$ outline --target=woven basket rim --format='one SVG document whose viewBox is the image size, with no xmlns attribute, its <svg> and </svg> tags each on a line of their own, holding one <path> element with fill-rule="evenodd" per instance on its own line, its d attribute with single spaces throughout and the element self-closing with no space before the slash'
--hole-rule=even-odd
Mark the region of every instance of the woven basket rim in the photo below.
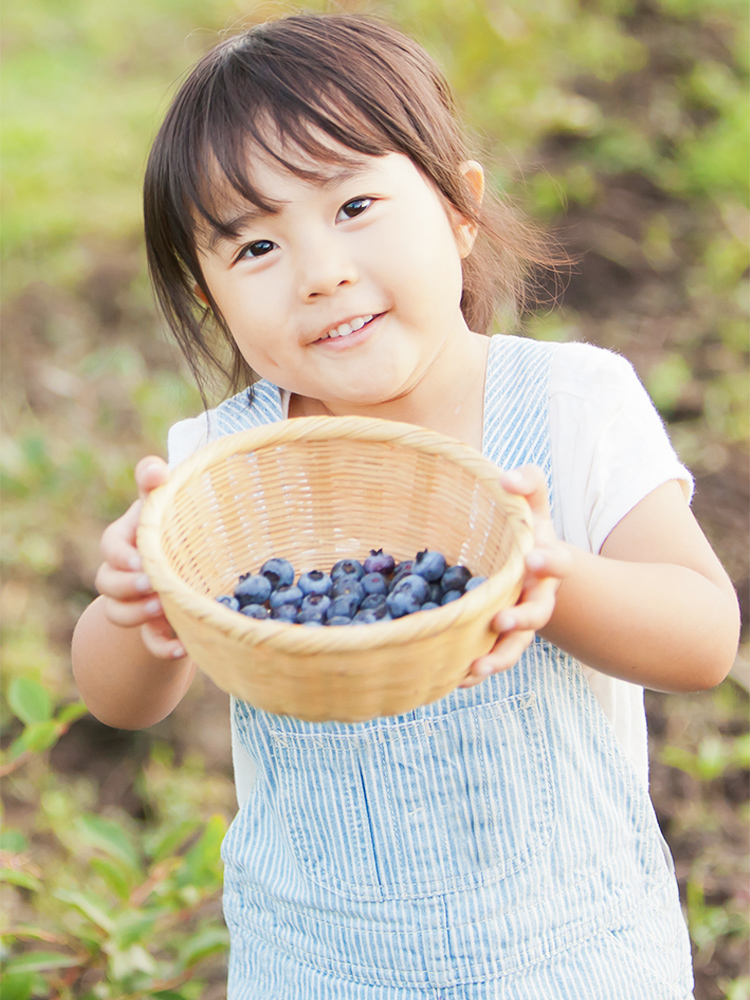
<svg viewBox="0 0 750 1000">
<path fill-rule="evenodd" d="M 138 547 L 155 591 L 169 595 L 190 615 L 211 624 L 249 648 L 260 645 L 291 653 L 302 651 L 308 654 L 384 649 L 405 644 L 415 638 L 437 636 L 461 622 L 476 619 L 508 589 L 508 581 L 518 579 L 523 573 L 523 559 L 533 543 L 531 512 L 525 498 L 506 492 L 499 483 L 500 468 L 467 444 L 436 431 L 405 423 L 358 416 L 316 416 L 289 419 L 233 433 L 204 445 L 175 468 L 164 485 L 151 492 L 143 504 L 138 531 Z M 318 629 L 272 620 L 256 620 L 241 615 L 191 588 L 167 563 L 161 545 L 161 524 L 175 497 L 184 486 L 230 456 L 290 442 L 324 440 L 337 438 L 378 443 L 388 442 L 447 459 L 461 466 L 496 497 L 517 525 L 511 552 L 503 567 L 478 586 L 463 595 L 461 599 L 431 610 L 389 621 L 372 623 L 364 627 L 326 627 Z"/>
</svg>

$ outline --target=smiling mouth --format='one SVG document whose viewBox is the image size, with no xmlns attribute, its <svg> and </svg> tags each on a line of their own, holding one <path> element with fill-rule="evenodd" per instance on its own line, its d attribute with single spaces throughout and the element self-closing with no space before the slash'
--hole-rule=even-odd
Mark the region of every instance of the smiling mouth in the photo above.
<svg viewBox="0 0 750 1000">
<path fill-rule="evenodd" d="M 357 317 L 330 329 L 323 334 L 318 338 L 318 342 L 330 339 L 344 338 L 360 330 L 368 324 L 375 318 L 375 314 L 369 314 Z"/>
</svg>

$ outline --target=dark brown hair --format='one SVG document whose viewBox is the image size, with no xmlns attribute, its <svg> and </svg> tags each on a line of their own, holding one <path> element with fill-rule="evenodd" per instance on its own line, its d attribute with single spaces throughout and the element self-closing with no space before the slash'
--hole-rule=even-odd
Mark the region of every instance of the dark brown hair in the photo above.
<svg viewBox="0 0 750 1000">
<path fill-rule="evenodd" d="M 264 209 L 268 210 L 248 171 L 248 149 L 256 146 L 297 176 L 315 179 L 316 174 L 292 156 L 297 149 L 322 164 L 347 161 L 348 153 L 380 156 L 395 151 L 409 157 L 460 216 L 476 224 L 479 233 L 473 251 L 463 262 L 462 312 L 471 330 L 488 333 L 497 308 L 520 309 L 533 266 L 554 267 L 561 259 L 550 242 L 491 192 L 478 207 L 460 169 L 470 155 L 448 84 L 430 57 L 416 42 L 380 20 L 347 14 L 297 14 L 259 25 L 220 43 L 198 62 L 175 97 L 153 145 L 147 167 L 144 188 L 145 235 L 150 274 L 160 306 L 203 391 L 207 366 L 223 372 L 235 392 L 256 378 L 240 354 L 203 278 L 196 248 L 202 231 L 230 235 L 217 210 L 222 201 L 215 184 Z M 209 304 L 202 306 L 194 291 L 196 282 Z"/>
</svg>

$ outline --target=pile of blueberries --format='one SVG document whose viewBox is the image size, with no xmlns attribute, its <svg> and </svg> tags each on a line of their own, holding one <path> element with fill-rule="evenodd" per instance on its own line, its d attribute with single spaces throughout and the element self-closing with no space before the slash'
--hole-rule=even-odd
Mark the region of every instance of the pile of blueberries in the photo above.
<svg viewBox="0 0 750 1000">
<path fill-rule="evenodd" d="M 393 557 L 378 549 L 362 562 L 355 559 L 343 559 L 337 562 L 328 573 L 316 569 L 301 573 L 295 584 L 295 569 L 287 559 L 277 558 L 268 559 L 256 574 L 241 575 L 232 595 L 221 595 L 215 600 L 231 609 L 255 619 L 273 619 L 311 626 L 330 626 L 371 623 L 399 618 L 418 611 L 438 607 L 460 598 L 462 594 L 483 582 L 485 577 L 475 576 L 463 565 L 449 565 L 441 553 L 424 549 L 413 559 L 396 563 Z"/>
</svg>

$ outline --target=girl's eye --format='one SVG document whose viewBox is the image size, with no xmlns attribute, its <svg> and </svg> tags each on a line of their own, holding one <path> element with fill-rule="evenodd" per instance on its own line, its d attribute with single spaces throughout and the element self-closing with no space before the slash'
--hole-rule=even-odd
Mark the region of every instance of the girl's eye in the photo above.
<svg viewBox="0 0 750 1000">
<path fill-rule="evenodd" d="M 275 243 L 269 240 L 257 240 L 244 247 L 238 256 L 237 260 L 241 260 L 250 257 L 254 258 L 261 257 L 269 253 L 276 247 Z"/>
<path fill-rule="evenodd" d="M 338 218 L 350 219 L 355 218 L 367 210 L 373 202 L 373 199 L 369 197 L 358 197 L 350 201 L 343 205 L 338 214 Z"/>
</svg>

